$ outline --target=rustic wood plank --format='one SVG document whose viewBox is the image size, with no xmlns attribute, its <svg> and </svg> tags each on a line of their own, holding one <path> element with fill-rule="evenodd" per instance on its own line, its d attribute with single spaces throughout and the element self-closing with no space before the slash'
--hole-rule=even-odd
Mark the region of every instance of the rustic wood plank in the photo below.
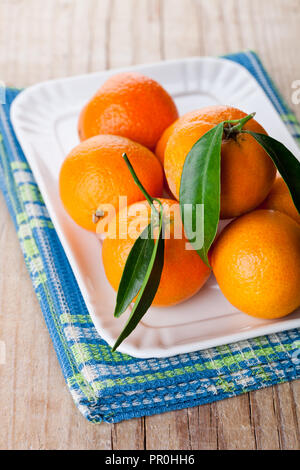
<svg viewBox="0 0 300 470">
<path fill-rule="evenodd" d="M 217 55 L 249 48 L 257 50 L 288 103 L 300 119 L 300 107 L 291 102 L 291 83 L 299 77 L 297 41 L 299 36 L 300 0 L 253 0 L 249 2 L 238 2 L 234 0 L 120 0 L 0 0 L 0 79 L 13 86 L 26 86 L 41 80 L 145 62 L 203 54 Z M 0 419 L 2 427 L 0 448 L 83 449 L 139 449 L 145 446 L 150 449 L 214 449 L 218 448 L 299 449 L 300 393 L 300 381 L 285 384 L 214 404 L 121 423 L 114 426 L 109 424 L 93 425 L 85 420 L 76 409 L 66 387 L 25 266 L 14 229 L 1 195 L 0 200 L 0 266 L 5 267 L 0 270 L 0 340 L 6 340 L 7 357 L 6 364 L 0 366 L 0 396 Z"/>
<path fill-rule="evenodd" d="M 295 427 L 296 427 L 298 436 L 299 436 L 300 424 L 300 380 L 297 380 L 290 383 L 291 397 L 292 395 L 292 402 L 291 406 L 292 406 L 294 411 L 294 415 Z M 298 437 L 298 442 L 297 447 L 298 449 L 300 445 L 300 441 Z"/>
<path fill-rule="evenodd" d="M 281 449 L 290 450 L 300 449 L 299 423 L 297 418 L 295 402 L 290 383 L 285 383 L 274 388 L 274 403 L 275 411 L 277 416 L 280 444 Z"/>
<path fill-rule="evenodd" d="M 199 30 L 197 20 L 197 11 L 195 3 L 191 0 L 189 0 L 182 2 L 176 2 L 176 8 L 174 8 L 174 2 L 171 0 L 165 0 L 161 2 L 162 30 L 163 35 L 162 42 L 163 59 L 170 59 L 190 56 L 199 55 Z"/>
<path fill-rule="evenodd" d="M 161 43 L 160 18 L 160 5 L 159 0 L 149 0 L 143 1 L 135 0 L 133 6 L 132 29 L 132 48 L 133 52 L 132 61 L 133 64 L 156 62 L 162 59 L 160 47 Z"/>
<path fill-rule="evenodd" d="M 127 421 L 120 422 L 114 425 L 112 431 L 112 450 L 144 450 L 145 430 L 144 418 L 138 418 Z"/>
<path fill-rule="evenodd" d="M 216 407 L 214 403 L 188 409 L 188 424 L 191 448 L 193 450 L 214 450 L 218 448 L 218 432 L 216 414 Z"/>
<path fill-rule="evenodd" d="M 191 449 L 191 442 L 189 429 L 188 410 L 180 410 L 175 412 L 165 413 L 153 416 L 146 419 L 146 448 L 149 450 L 158 450 L 169 449 L 174 450 L 178 449 L 189 450 Z"/>
<path fill-rule="evenodd" d="M 88 59 L 86 69 L 87 72 L 99 71 L 108 68 L 108 52 L 109 23 L 111 15 L 111 10 L 112 4 L 111 0 L 102 0 L 100 3 L 98 0 L 94 0 L 90 3 L 89 14 L 89 22 L 88 26 L 89 30 L 89 41 L 86 49 L 83 49 L 82 54 L 87 56 Z M 82 69 L 81 71 L 78 73 L 82 73 Z"/>
<path fill-rule="evenodd" d="M 121 0 L 114 0 L 111 3 L 111 13 L 108 35 L 108 66 L 111 68 L 133 65 L 133 14 L 134 16 L 133 7 L 134 3 L 133 0 L 125 2 Z"/>
<path fill-rule="evenodd" d="M 250 394 L 250 411 L 254 430 L 257 449 L 262 450 L 280 450 L 280 444 L 277 418 L 274 405 L 273 387 L 268 388 L 256 391 Z"/>
<path fill-rule="evenodd" d="M 248 394 L 244 395 L 241 395 L 232 399 L 227 399 L 216 403 L 216 409 L 218 432 L 218 448 L 222 450 L 252 450 L 256 449 L 255 434 L 251 420 L 249 400 Z"/>
</svg>

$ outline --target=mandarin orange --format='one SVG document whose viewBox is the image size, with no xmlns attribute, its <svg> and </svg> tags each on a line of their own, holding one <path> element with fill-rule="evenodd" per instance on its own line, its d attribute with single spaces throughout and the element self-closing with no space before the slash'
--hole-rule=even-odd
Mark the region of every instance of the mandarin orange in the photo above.
<svg viewBox="0 0 300 470">
<path fill-rule="evenodd" d="M 163 173 L 161 165 L 155 155 L 147 148 L 124 137 L 109 135 L 100 135 L 91 138 L 77 145 L 69 154 L 64 161 L 60 171 L 59 182 L 60 197 L 66 210 L 76 223 L 87 230 L 96 231 L 96 225 L 92 222 L 95 214 L 97 218 L 106 215 L 107 220 L 114 215 L 114 211 L 109 212 L 106 205 L 112 205 L 112 209 L 119 211 L 119 201 L 122 208 L 126 203 L 125 199 L 119 200 L 119 196 L 126 196 L 128 205 L 145 198 L 132 179 L 130 173 L 121 154 L 126 153 L 130 159 L 142 184 L 151 196 L 160 196 L 163 189 Z"/>
<path fill-rule="evenodd" d="M 276 169 L 271 159 L 250 134 L 238 133 L 232 137 L 223 139 L 221 153 L 221 218 L 232 218 L 254 209 L 266 198 L 273 184 L 276 174 Z M 164 156 L 164 167 L 168 184 L 174 196 L 179 200 L 179 195 L 181 175 L 185 159 L 188 153 L 197 140 L 215 125 L 226 120 L 240 119 L 246 116 L 244 112 L 228 106 L 216 106 L 203 109 L 198 116 L 198 120 L 188 121 L 175 128 L 168 139 Z M 253 118 L 245 124 L 244 129 L 260 133 L 267 133 Z"/>
<path fill-rule="evenodd" d="M 191 248 L 184 235 L 181 220 L 178 201 L 166 199 L 160 199 L 163 205 L 163 210 L 166 217 L 166 228 L 169 232 L 169 238 L 165 239 L 164 265 L 161 280 L 153 302 L 157 306 L 167 306 L 179 303 L 194 295 L 204 284 L 209 276 L 210 270 L 202 261 L 196 251 L 187 248 Z M 126 220 L 127 209 L 122 211 L 109 223 L 108 232 L 102 247 L 102 258 L 107 278 L 113 288 L 117 291 L 128 255 L 136 239 L 149 223 L 151 211 L 147 200 L 132 205 L 128 209 L 128 216 Z M 126 230 L 122 226 L 127 219 Z"/>
<path fill-rule="evenodd" d="M 84 107 L 81 112 L 78 124 L 78 130 L 81 141 L 99 134 L 112 134 L 127 137 L 153 150 L 163 131 L 178 118 L 177 108 L 172 98 L 162 86 L 154 80 L 139 73 L 133 72 L 130 73 L 121 73 L 110 77 Z"/>
<path fill-rule="evenodd" d="M 221 290 L 230 303 L 240 310 L 252 316 L 270 319 L 282 317 L 294 311 L 300 304 L 300 226 L 292 219 L 286 215 L 277 211 L 265 210 L 257 210 L 236 219 L 227 225 L 214 244 L 210 255 L 211 265 L 214 273 Z"/>
<path fill-rule="evenodd" d="M 158 141 L 155 149 L 155 153 L 163 165 L 164 161 L 164 155 L 167 143 L 171 135 L 174 131 L 179 129 L 186 124 L 191 122 L 204 120 L 210 122 L 210 120 L 214 119 L 217 111 L 219 120 L 223 118 L 221 117 L 224 116 L 223 120 L 230 119 L 225 117 L 229 115 L 230 111 L 228 106 L 222 105 L 224 106 L 211 106 L 198 109 L 188 112 L 181 116 L 172 124 L 167 128 L 165 130 Z"/>
</svg>

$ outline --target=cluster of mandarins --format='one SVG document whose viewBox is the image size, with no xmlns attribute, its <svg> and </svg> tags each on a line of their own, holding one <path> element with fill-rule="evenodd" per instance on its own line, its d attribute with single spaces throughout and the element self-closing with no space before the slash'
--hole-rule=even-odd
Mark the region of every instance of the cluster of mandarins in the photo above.
<svg viewBox="0 0 300 470">
<path fill-rule="evenodd" d="M 106 211 L 106 205 L 111 204 L 118 210 L 117 223 L 125 208 L 119 206 L 119 196 L 126 196 L 128 206 L 144 200 L 144 196 L 133 180 L 121 154 L 126 153 L 141 183 L 152 197 L 162 197 L 164 184 L 172 194 L 171 198 L 161 200 L 165 206 L 178 208 L 180 180 L 185 158 L 196 141 L 215 125 L 226 120 L 240 119 L 247 114 L 230 106 L 213 106 L 190 112 L 180 117 L 171 96 L 154 80 L 137 73 L 124 73 L 110 77 L 80 112 L 78 128 L 81 143 L 72 150 L 63 163 L 60 174 L 60 195 L 65 208 L 74 221 L 87 230 L 99 232 L 103 230 L 102 218 Z M 209 256 L 212 268 L 222 292 L 234 306 L 246 313 L 264 318 L 276 318 L 289 314 L 300 305 L 300 217 L 293 203 L 287 187 L 282 179 L 276 176 L 276 169 L 271 159 L 251 135 L 241 133 L 232 138 L 223 140 L 221 152 L 221 218 L 235 218 L 221 233 L 211 248 Z M 186 240 L 183 233 L 182 239 L 171 237 L 165 240 L 165 260 L 161 280 L 153 304 L 166 306 L 178 303 L 192 296 L 204 285 L 211 271 L 202 261 L 195 250 L 186 250 Z M 128 255 L 135 241 L 131 236 L 118 238 L 118 229 L 111 237 L 109 225 L 117 221 L 108 218 L 108 233 L 103 243 L 102 254 L 106 275 L 113 288 L 117 291 Z M 255 120 L 251 118 L 243 128 L 256 132 L 267 133 Z M 150 220 L 138 220 L 140 234 Z M 150 219 L 150 206 L 144 201 L 149 210 Z"/>
</svg>

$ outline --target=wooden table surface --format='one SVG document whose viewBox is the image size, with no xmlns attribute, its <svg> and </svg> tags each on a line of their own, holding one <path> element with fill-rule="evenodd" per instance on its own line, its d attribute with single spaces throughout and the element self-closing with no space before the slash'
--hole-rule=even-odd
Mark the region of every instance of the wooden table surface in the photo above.
<svg viewBox="0 0 300 470">
<path fill-rule="evenodd" d="M 218 55 L 250 48 L 257 51 L 289 104 L 300 119 L 300 107 L 291 102 L 292 82 L 300 77 L 299 53 L 300 33 L 300 0 L 34 0 L 0 0 L 0 77 L 7 85 L 26 86 L 46 79 L 102 70 L 109 68 L 196 55 Z M 120 423 L 115 425 L 105 424 L 94 425 L 85 420 L 76 408 L 66 386 L 26 269 L 13 225 L 1 194 L 0 199 L 0 339 L 6 343 L 6 363 L 0 366 L 0 449 L 300 449 L 300 381 L 284 384 L 204 406 Z"/>
</svg>

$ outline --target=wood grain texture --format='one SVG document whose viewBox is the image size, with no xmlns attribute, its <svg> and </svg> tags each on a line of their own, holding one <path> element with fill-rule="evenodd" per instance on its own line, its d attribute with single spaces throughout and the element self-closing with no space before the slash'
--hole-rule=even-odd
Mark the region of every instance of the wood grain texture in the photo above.
<svg viewBox="0 0 300 470">
<path fill-rule="evenodd" d="M 197 55 L 219 55 L 249 48 L 257 51 L 289 104 L 300 119 L 300 107 L 291 102 L 291 83 L 300 77 L 298 46 L 299 42 L 300 0 L 75 0 L 0 0 L 0 77 L 7 85 L 26 86 L 41 80 L 160 60 Z M 6 365 L 0 365 L 0 449 L 272 449 L 300 449 L 300 381 L 280 385 L 208 405 L 120 423 L 95 425 L 88 423 L 77 410 L 66 387 L 27 272 L 14 228 L 1 194 L 0 202 L 0 339 L 6 343 Z"/>
</svg>

